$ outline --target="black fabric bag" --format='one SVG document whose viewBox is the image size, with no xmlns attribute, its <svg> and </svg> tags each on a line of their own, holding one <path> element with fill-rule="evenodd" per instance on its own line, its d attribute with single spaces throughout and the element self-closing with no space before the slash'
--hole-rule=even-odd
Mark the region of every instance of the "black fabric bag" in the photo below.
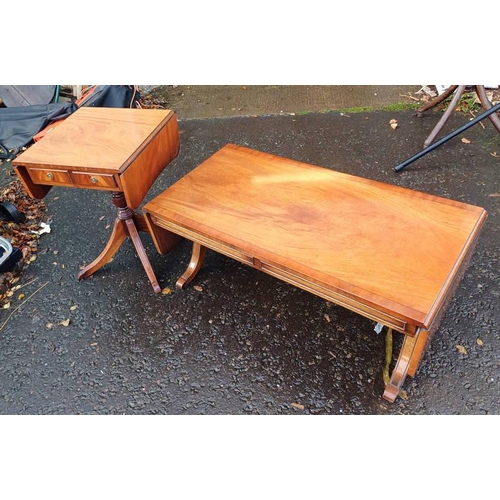
<svg viewBox="0 0 500 500">
<path fill-rule="evenodd" d="M 81 98 L 78 102 L 78 106 L 95 107 L 107 107 L 130 108 L 136 108 L 139 106 L 140 94 L 136 86 L 130 85 L 95 85 L 88 90 Z"/>
<path fill-rule="evenodd" d="M 15 158 L 21 148 L 26 146 L 32 142 L 34 135 L 55 121 L 68 117 L 79 107 L 74 103 L 54 103 L 46 105 L 35 105 L 6 108 L 0 108 L 0 158 L 7 159 L 11 159 Z"/>
</svg>

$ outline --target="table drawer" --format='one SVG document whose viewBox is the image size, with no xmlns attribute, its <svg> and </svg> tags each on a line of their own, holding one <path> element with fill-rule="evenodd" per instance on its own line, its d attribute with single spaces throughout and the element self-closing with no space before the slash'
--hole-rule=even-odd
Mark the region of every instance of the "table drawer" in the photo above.
<svg viewBox="0 0 500 500">
<path fill-rule="evenodd" d="M 81 172 L 72 172 L 71 176 L 75 185 L 82 187 L 94 188 L 103 189 L 114 189 L 119 188 L 115 178 L 112 174 L 97 174 Z"/>
<path fill-rule="evenodd" d="M 58 184 L 63 185 L 71 185 L 72 181 L 71 177 L 68 171 L 60 170 L 30 168 L 29 173 L 32 180 L 36 183 L 54 185 Z"/>
</svg>

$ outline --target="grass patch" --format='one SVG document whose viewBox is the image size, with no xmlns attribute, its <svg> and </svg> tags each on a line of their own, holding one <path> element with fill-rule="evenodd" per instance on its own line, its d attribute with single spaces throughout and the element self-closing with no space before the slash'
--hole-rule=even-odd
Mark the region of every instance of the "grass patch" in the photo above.
<svg viewBox="0 0 500 500">
<path fill-rule="evenodd" d="M 361 113 L 377 111 L 401 111 L 417 109 L 423 105 L 420 103 L 400 103 L 398 104 L 393 104 L 385 106 L 377 107 L 357 107 L 340 109 L 339 112 L 350 113 Z"/>
<path fill-rule="evenodd" d="M 344 114 L 367 113 L 377 111 L 399 111 L 412 110 L 417 109 L 423 105 L 422 103 L 400 103 L 398 104 L 391 104 L 391 105 L 375 107 L 376 106 L 355 107 L 332 109 L 327 109 L 316 111 L 305 111 L 295 112 L 295 115 L 306 115 L 316 113 L 346 113 Z"/>
</svg>

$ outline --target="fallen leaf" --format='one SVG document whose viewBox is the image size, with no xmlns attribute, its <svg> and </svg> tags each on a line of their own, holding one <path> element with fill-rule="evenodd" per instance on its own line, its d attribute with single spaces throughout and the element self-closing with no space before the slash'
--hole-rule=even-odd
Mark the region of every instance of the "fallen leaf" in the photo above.
<svg viewBox="0 0 500 500">
<path fill-rule="evenodd" d="M 162 289 L 161 293 L 165 295 L 167 295 L 171 293 L 173 291 L 170 288 L 166 287 Z"/>
<path fill-rule="evenodd" d="M 26 294 L 23 293 L 19 294 L 18 299 L 18 300 L 22 300 L 25 296 L 25 295 Z"/>
<path fill-rule="evenodd" d="M 291 403 L 291 406 L 295 408 L 300 410 L 304 410 L 304 405 L 296 403 Z"/>
<path fill-rule="evenodd" d="M 61 321 L 59 324 L 63 326 L 68 326 L 70 323 L 70 319 L 66 319 L 66 320 Z"/>
<path fill-rule="evenodd" d="M 395 130 L 398 126 L 397 120 L 393 119 L 391 119 L 390 122 L 389 122 L 392 129 Z"/>
<path fill-rule="evenodd" d="M 328 314 L 325 314 L 324 316 L 327 322 L 330 323 L 331 321 L 331 320 Z"/>
<path fill-rule="evenodd" d="M 78 307 L 78 305 L 74 305 L 70 307 L 71 312 L 72 311 L 77 309 Z"/>
<path fill-rule="evenodd" d="M 465 138 L 462 138 L 461 141 L 462 142 L 466 144 L 469 144 L 471 141 Z"/>
<path fill-rule="evenodd" d="M 457 350 L 462 354 L 467 354 L 467 351 L 465 347 L 461 345 L 456 345 Z"/>
<path fill-rule="evenodd" d="M 7 301 L 3 306 L 4 309 L 6 309 L 10 308 L 11 304 L 10 301 Z"/>
<path fill-rule="evenodd" d="M 46 324 L 46 326 L 47 328 L 52 329 L 54 325 L 52 325 L 54 324 L 50 322 Z"/>
<path fill-rule="evenodd" d="M 196 285 L 193 288 L 197 291 L 202 292 L 203 290 L 204 289 L 200 286 Z"/>
<path fill-rule="evenodd" d="M 478 338 L 476 341 L 476 342 L 479 346 L 483 346 L 484 344 L 484 342 L 480 339 Z"/>
<path fill-rule="evenodd" d="M 96 342 L 92 343 L 89 345 L 93 347 L 98 345 L 98 343 Z"/>
</svg>

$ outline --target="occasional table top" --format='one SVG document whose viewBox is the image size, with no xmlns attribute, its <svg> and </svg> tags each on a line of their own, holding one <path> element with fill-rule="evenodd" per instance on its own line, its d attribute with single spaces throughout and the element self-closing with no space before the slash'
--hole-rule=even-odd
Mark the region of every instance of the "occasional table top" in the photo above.
<svg viewBox="0 0 500 500">
<path fill-rule="evenodd" d="M 145 210 L 209 239 L 239 250 L 279 269 L 308 279 L 355 301 L 393 314 L 414 325 L 428 327 L 435 317 L 460 266 L 471 249 L 487 214 L 482 208 L 419 192 L 350 175 L 234 145 L 228 144 L 145 206 Z"/>
<path fill-rule="evenodd" d="M 159 129 L 175 115 L 173 111 L 161 109 L 114 108 L 92 107 L 81 107 L 24 152 L 12 163 L 16 165 L 24 165 L 28 167 L 43 167 L 57 169 L 77 169 L 81 171 L 87 171 L 107 173 L 121 173 L 141 152 Z"/>
</svg>

